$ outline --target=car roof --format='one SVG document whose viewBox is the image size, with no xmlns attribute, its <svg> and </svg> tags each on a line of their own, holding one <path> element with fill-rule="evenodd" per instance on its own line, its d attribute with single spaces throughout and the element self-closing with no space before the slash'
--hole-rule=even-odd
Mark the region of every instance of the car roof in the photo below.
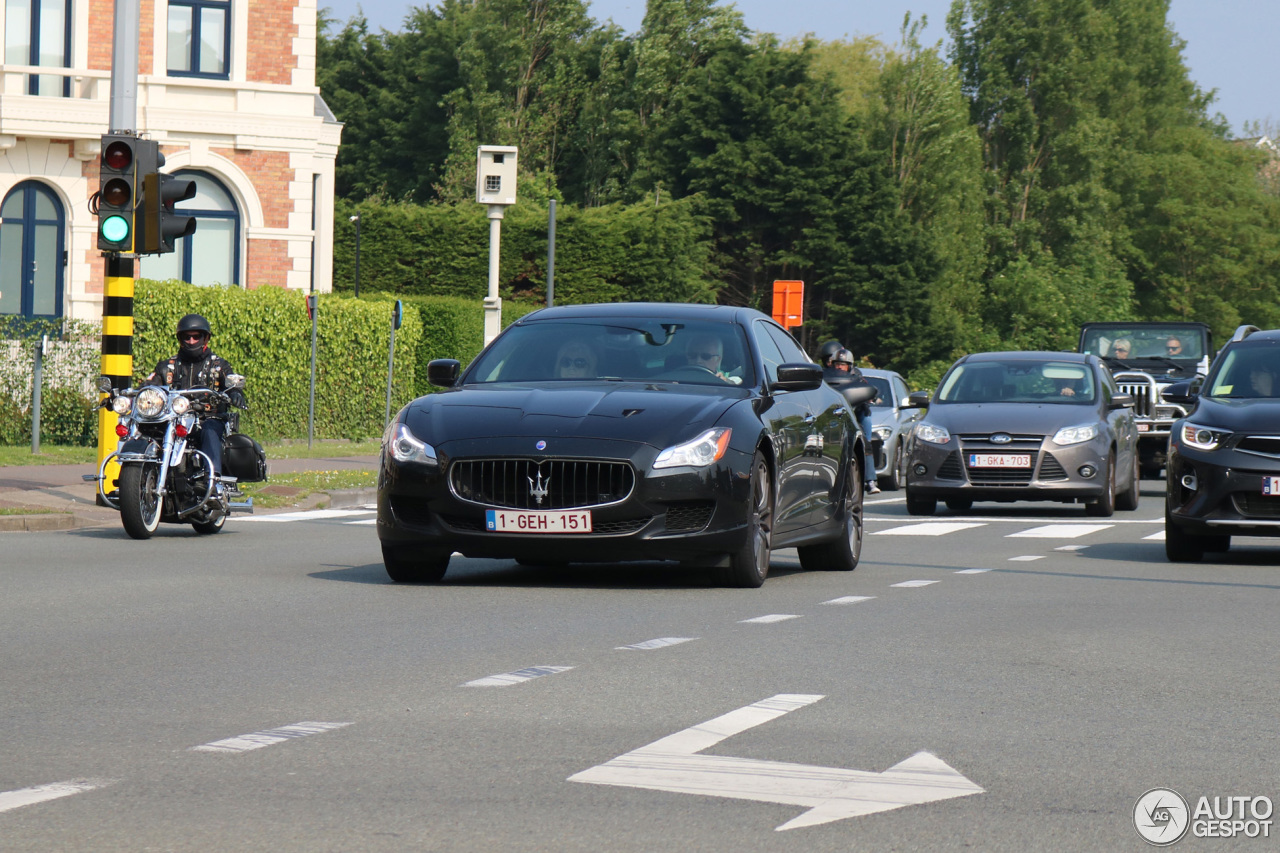
<svg viewBox="0 0 1280 853">
<path fill-rule="evenodd" d="M 1044 361 L 1048 360 L 1083 363 L 1089 363 L 1098 357 L 1089 354 L 1070 352 L 1046 351 L 1008 351 L 1006 352 L 994 352 L 976 353 L 966 356 L 959 360 L 964 362 L 977 361 Z"/>
<path fill-rule="evenodd" d="M 560 319 L 613 318 L 652 318 L 678 320 L 695 320 L 730 323 L 747 323 L 755 319 L 771 319 L 766 315 L 753 309 L 737 306 L 679 303 L 633 302 L 601 303 L 559 306 L 541 309 L 526 315 L 515 323 Z"/>
<path fill-rule="evenodd" d="M 1133 321 L 1129 322 L 1111 321 L 1087 322 L 1081 327 L 1089 329 L 1101 329 L 1116 328 L 1130 330 L 1138 330 L 1146 328 L 1155 329 L 1183 328 L 1198 330 L 1206 330 L 1210 328 L 1208 324 L 1198 321 Z"/>
<path fill-rule="evenodd" d="M 1280 340 L 1280 330 L 1260 330 L 1250 334 L 1241 341 L 1232 341 L 1229 345 L 1245 342 L 1262 341 L 1273 341 Z"/>
</svg>

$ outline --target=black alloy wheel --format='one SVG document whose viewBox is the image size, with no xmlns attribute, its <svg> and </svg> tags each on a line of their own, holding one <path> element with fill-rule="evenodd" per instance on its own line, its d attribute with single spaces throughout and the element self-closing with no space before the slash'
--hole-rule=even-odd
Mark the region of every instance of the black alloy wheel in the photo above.
<svg viewBox="0 0 1280 853">
<path fill-rule="evenodd" d="M 446 573 L 451 553 L 431 550 L 414 552 L 411 547 L 396 546 L 383 543 L 381 547 L 383 555 L 385 568 L 391 580 L 397 583 L 435 583 L 440 581 Z"/>
<path fill-rule="evenodd" d="M 858 566 L 864 533 L 863 516 L 864 488 L 859 463 L 853 460 L 845 477 L 847 481 L 841 510 L 842 522 L 839 535 L 831 541 L 815 545 L 801 547 L 797 549 L 802 568 L 808 571 L 853 571 Z"/>
<path fill-rule="evenodd" d="M 774 503 L 772 479 L 768 465 L 763 454 L 757 449 L 751 462 L 750 495 L 751 506 L 742 547 L 729 555 L 729 565 L 718 570 L 720 584 L 727 587 L 748 588 L 758 588 L 765 582 L 769 569 Z"/>
</svg>

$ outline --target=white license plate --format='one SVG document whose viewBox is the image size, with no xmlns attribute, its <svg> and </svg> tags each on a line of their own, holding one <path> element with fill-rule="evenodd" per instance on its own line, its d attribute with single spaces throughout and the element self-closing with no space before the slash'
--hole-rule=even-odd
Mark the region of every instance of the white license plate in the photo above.
<svg viewBox="0 0 1280 853">
<path fill-rule="evenodd" d="M 990 467 L 1005 468 L 1031 468 L 1031 456 L 1027 454 L 969 454 L 968 467 L 973 468 L 986 468 Z"/>
<path fill-rule="evenodd" d="M 588 533 L 592 531 L 592 518 L 590 510 L 548 511 L 486 510 L 486 530 L 494 532 L 503 532 L 545 534 Z"/>
<path fill-rule="evenodd" d="M 1262 494 L 1276 496 L 1280 495 L 1280 477 L 1264 477 L 1262 483 Z"/>
<path fill-rule="evenodd" d="M 1137 432 L 1146 432 L 1150 431 L 1151 427 L 1150 423 L 1137 423 Z"/>
</svg>

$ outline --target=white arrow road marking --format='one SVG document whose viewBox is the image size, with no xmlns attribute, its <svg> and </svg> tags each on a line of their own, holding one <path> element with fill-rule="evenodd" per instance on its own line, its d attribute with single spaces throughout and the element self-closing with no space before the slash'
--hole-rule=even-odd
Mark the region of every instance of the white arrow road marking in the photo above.
<svg viewBox="0 0 1280 853">
<path fill-rule="evenodd" d="M 959 570 L 955 572 L 956 574 L 967 575 L 986 573 L 992 570 L 988 569 L 982 568 L 980 569 L 973 569 Z"/>
<path fill-rule="evenodd" d="M 941 522 L 926 522 L 876 531 L 871 531 L 872 535 L 940 536 L 967 529 L 985 526 L 985 523 Z"/>
<path fill-rule="evenodd" d="M 1162 530 L 1156 533 L 1143 537 L 1143 540 L 1156 541 L 1164 541 L 1166 536 L 1166 531 Z"/>
<path fill-rule="evenodd" d="M 571 670 L 572 666 L 544 666 L 532 666 L 513 672 L 495 675 L 467 682 L 462 686 L 485 687 L 489 686 L 500 687 L 509 686 L 520 683 L 539 677 Z"/>
<path fill-rule="evenodd" d="M 615 647 L 616 650 L 652 650 L 671 646 L 695 640 L 700 638 L 693 638 L 670 637 L 666 638 L 660 638 L 625 646 Z"/>
<path fill-rule="evenodd" d="M 0 812 L 14 809 L 97 789 L 111 784 L 116 780 L 98 779 L 81 779 L 47 784 L 4 792 L 0 792 Z"/>
<path fill-rule="evenodd" d="M 741 623 L 755 623 L 768 624 L 800 618 L 798 615 L 786 614 L 771 614 L 742 620 L 737 620 Z"/>
<path fill-rule="evenodd" d="M 225 739 L 191 747 L 191 751 L 222 753 L 241 753 L 265 747 L 292 739 L 320 733 L 347 726 L 352 723 L 302 722 L 299 723 Z"/>
<path fill-rule="evenodd" d="M 985 792 L 936 756 L 923 750 L 882 773 L 729 757 L 696 754 L 730 737 L 822 699 L 822 694 L 780 694 L 676 733 L 573 776 L 568 781 L 724 797 L 803 806 L 810 810 L 775 828 L 779 831 L 820 824 L 897 808 Z"/>
<path fill-rule="evenodd" d="M 1067 539 L 1076 538 L 1111 528 L 1113 524 L 1052 524 L 1023 530 L 1012 534 L 1007 534 L 1005 538 L 1052 538 Z"/>
<path fill-rule="evenodd" d="M 891 587 L 902 588 L 917 588 L 926 586 L 939 582 L 935 580 L 910 580 L 890 585 Z"/>
</svg>

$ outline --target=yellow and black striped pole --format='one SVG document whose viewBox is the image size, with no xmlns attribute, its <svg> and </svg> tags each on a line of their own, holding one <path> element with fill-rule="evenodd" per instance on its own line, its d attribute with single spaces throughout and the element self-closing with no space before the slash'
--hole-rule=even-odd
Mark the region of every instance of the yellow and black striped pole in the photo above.
<svg viewBox="0 0 1280 853">
<path fill-rule="evenodd" d="M 113 388 L 117 390 L 129 388 L 132 384 L 133 364 L 133 303 L 135 286 L 133 258 L 108 253 L 105 257 L 105 275 L 101 361 L 101 374 L 109 377 Z M 99 409 L 98 438 L 98 467 L 117 448 L 118 438 L 115 431 L 119 417 L 109 408 Z M 106 479 L 102 491 L 109 493 L 116 491 L 119 466 L 113 461 L 103 473 Z"/>
</svg>

